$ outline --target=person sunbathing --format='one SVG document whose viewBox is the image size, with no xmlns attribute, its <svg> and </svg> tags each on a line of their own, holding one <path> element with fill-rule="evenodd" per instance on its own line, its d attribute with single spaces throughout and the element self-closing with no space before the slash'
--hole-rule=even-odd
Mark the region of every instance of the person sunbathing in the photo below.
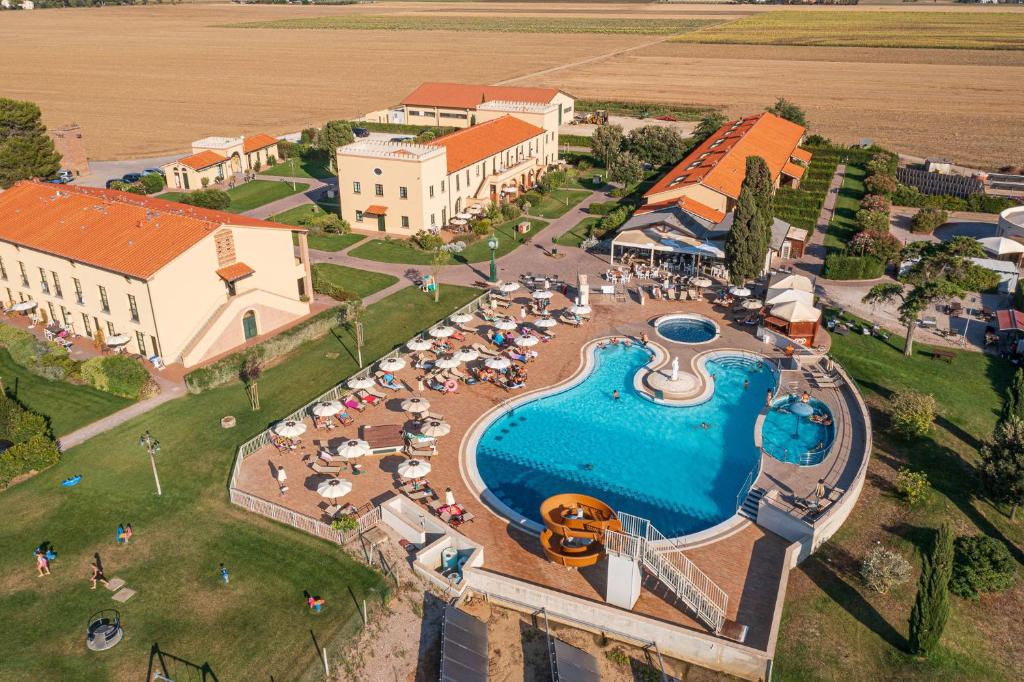
<svg viewBox="0 0 1024 682">
<path fill-rule="evenodd" d="M 380 383 L 382 386 L 391 390 L 402 390 L 403 387 L 399 384 L 396 381 L 395 375 L 392 373 L 385 373 L 381 378 Z"/>
</svg>

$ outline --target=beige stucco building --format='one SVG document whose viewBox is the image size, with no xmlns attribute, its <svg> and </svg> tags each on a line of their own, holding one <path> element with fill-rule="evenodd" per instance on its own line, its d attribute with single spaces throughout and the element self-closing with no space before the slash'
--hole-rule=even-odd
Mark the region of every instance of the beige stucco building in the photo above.
<svg viewBox="0 0 1024 682">
<path fill-rule="evenodd" d="M 510 199 L 533 187 L 549 165 L 557 160 L 558 130 L 544 127 L 554 120 L 555 109 L 550 105 L 518 105 L 504 102 L 503 107 L 481 112 L 488 120 L 427 143 L 360 140 L 337 149 L 341 214 L 355 230 L 385 232 L 398 236 L 410 236 L 419 231 L 442 228 L 458 214 L 475 205 L 481 206 Z M 517 107 L 528 111 L 511 114 L 506 111 Z"/>
<path fill-rule="evenodd" d="M 554 88 L 521 87 L 429 82 L 424 83 L 402 100 L 400 106 L 390 111 L 388 122 L 416 125 L 465 128 L 488 119 L 479 112 L 483 104 L 497 101 L 555 105 L 555 123 L 570 122 L 574 115 L 574 97 Z"/>
<path fill-rule="evenodd" d="M 192 154 L 162 166 L 168 189 L 193 190 L 214 185 L 237 173 L 244 173 L 265 168 L 278 158 L 277 138 L 263 133 L 247 137 L 210 137 L 192 142 Z"/>
<path fill-rule="evenodd" d="M 230 350 L 256 336 L 272 332 L 308 314 L 311 283 L 305 229 L 116 191 L 73 186 L 23 182 L 0 194 L 0 295 L 8 306 L 31 299 L 52 318 L 84 336 L 95 337 L 98 328 L 106 339 L 118 334 L 128 336 L 127 349 L 146 357 L 160 355 L 166 363 L 180 362 L 187 368 Z M 300 258 L 294 256 L 292 233 L 298 233 Z"/>
</svg>

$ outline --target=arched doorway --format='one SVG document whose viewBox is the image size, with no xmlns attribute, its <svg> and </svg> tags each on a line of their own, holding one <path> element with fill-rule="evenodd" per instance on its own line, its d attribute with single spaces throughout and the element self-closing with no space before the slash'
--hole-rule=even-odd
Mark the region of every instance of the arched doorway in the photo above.
<svg viewBox="0 0 1024 682">
<path fill-rule="evenodd" d="M 231 171 L 234 173 L 238 173 L 242 170 L 240 157 L 238 153 L 236 152 L 232 154 L 230 161 L 231 163 Z"/>
<path fill-rule="evenodd" d="M 255 312 L 249 309 L 243 316 L 242 320 L 244 339 L 248 340 L 257 336 L 258 332 Z"/>
</svg>

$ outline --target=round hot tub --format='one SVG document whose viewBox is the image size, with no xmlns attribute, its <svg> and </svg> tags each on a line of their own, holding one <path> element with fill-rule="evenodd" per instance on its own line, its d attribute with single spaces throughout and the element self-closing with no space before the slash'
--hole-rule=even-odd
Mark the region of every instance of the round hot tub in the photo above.
<svg viewBox="0 0 1024 682">
<path fill-rule="evenodd" d="M 663 338 L 673 342 L 691 345 L 697 345 L 711 342 L 719 336 L 720 330 L 717 324 L 712 320 L 702 315 L 686 313 L 664 315 L 655 321 L 655 327 L 659 335 Z"/>
</svg>

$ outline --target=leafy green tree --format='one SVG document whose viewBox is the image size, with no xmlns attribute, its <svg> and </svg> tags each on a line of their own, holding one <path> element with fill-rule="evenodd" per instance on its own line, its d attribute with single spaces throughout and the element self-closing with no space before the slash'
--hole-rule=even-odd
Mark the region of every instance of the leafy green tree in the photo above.
<svg viewBox="0 0 1024 682">
<path fill-rule="evenodd" d="M 593 155 L 601 161 L 609 169 L 611 161 L 621 153 L 624 145 L 624 138 L 622 126 L 616 125 L 601 125 L 596 128 L 591 137 L 591 148 Z"/>
<path fill-rule="evenodd" d="M 327 122 L 318 133 L 316 143 L 318 147 L 327 157 L 331 170 L 336 171 L 337 156 L 336 152 L 337 148 L 353 142 L 354 138 L 351 125 L 348 121 L 340 120 L 333 120 Z"/>
<path fill-rule="evenodd" d="M 944 210 L 933 207 L 927 207 L 922 209 L 912 218 L 911 231 L 917 233 L 930 233 L 943 224 L 948 220 L 948 213 Z"/>
<path fill-rule="evenodd" d="M 1024 369 L 1019 368 L 1015 373 L 1010 385 L 1007 387 L 1004 398 L 1004 402 L 1000 416 L 1000 422 L 1006 421 L 1012 416 L 1024 421 Z"/>
<path fill-rule="evenodd" d="M 955 542 L 954 564 L 950 588 L 953 593 L 963 598 L 977 601 L 981 593 L 1001 592 L 1009 589 L 1014 585 L 1016 574 L 1016 564 L 1006 545 L 995 538 L 983 535 L 959 536 Z"/>
<path fill-rule="evenodd" d="M 675 129 L 665 126 L 649 125 L 634 129 L 629 133 L 626 146 L 627 150 L 642 160 L 656 167 L 676 162 L 685 155 L 686 143 L 680 134 Z"/>
<path fill-rule="evenodd" d="M 893 175 L 879 173 L 871 175 L 866 179 L 865 184 L 868 190 L 874 194 L 882 195 L 887 197 L 893 194 L 898 188 L 899 184 Z"/>
<path fill-rule="evenodd" d="M 627 151 L 619 154 L 611 159 L 608 169 L 609 178 L 614 181 L 622 183 L 625 187 L 629 187 L 637 183 L 643 178 L 644 172 L 643 163 L 640 158 Z"/>
<path fill-rule="evenodd" d="M 697 144 L 702 143 L 729 121 L 727 117 L 719 111 L 710 111 L 704 115 L 692 133 L 692 140 Z"/>
<path fill-rule="evenodd" d="M 0 187 L 7 188 L 20 180 L 35 178 L 52 178 L 60 168 L 61 155 L 56 152 L 52 141 L 46 134 L 46 129 L 41 120 L 41 112 L 38 106 L 31 102 L 0 98 Z"/>
<path fill-rule="evenodd" d="M 909 619 L 909 641 L 911 652 L 918 654 L 926 654 L 934 650 L 940 639 L 949 616 L 950 607 L 949 598 L 949 585 L 952 573 L 954 550 L 953 532 L 949 524 L 945 522 L 939 529 L 930 553 L 924 557 L 922 571 L 919 581 L 917 596 Z"/>
<path fill-rule="evenodd" d="M 193 191 L 185 194 L 179 199 L 180 203 L 192 205 L 199 207 L 217 210 L 225 210 L 230 206 L 231 198 L 227 192 L 217 189 L 204 189 Z"/>
<path fill-rule="evenodd" d="M 932 395 L 907 390 L 894 392 L 890 399 L 890 413 L 892 429 L 905 438 L 910 439 L 921 437 L 929 432 L 934 421 L 936 406 L 936 401 Z"/>
<path fill-rule="evenodd" d="M 921 241 L 912 243 L 904 249 L 902 256 L 907 259 L 918 259 L 899 283 L 887 283 L 875 285 L 862 300 L 867 303 L 889 303 L 900 302 L 899 315 L 907 330 L 904 351 L 905 356 L 911 356 L 914 335 L 920 314 L 937 302 L 963 298 L 967 293 L 990 289 L 998 283 L 998 274 L 974 264 L 969 258 L 983 256 L 981 245 L 975 240 L 967 237 L 956 237 L 950 241 L 935 243 Z"/>
<path fill-rule="evenodd" d="M 729 270 L 731 282 L 738 285 L 755 278 L 762 273 L 770 244 L 772 217 L 772 184 L 770 172 L 763 158 L 756 156 L 747 157 L 744 178 L 735 210 L 733 224 L 725 243 L 726 264 Z"/>
<path fill-rule="evenodd" d="M 768 107 L 767 111 L 775 115 L 804 127 L 809 127 L 806 119 L 806 115 L 802 108 L 787 99 L 780 97 L 772 106 Z"/>
<path fill-rule="evenodd" d="M 1010 519 L 1014 521 L 1017 509 L 1024 501 L 1024 421 L 1015 413 L 1021 409 L 1019 396 L 1014 396 L 1014 411 L 1008 414 L 997 426 L 991 440 L 983 445 L 980 451 L 981 457 L 980 469 L 982 488 L 986 494 L 993 502 L 1010 505 Z M 1018 369 L 1015 385 L 1021 373 Z"/>
<path fill-rule="evenodd" d="M 855 215 L 855 220 L 862 230 L 887 233 L 890 227 L 890 214 L 888 210 L 865 208 L 860 208 Z"/>
<path fill-rule="evenodd" d="M 855 235 L 850 242 L 850 251 L 861 256 L 872 256 L 885 263 L 893 262 L 897 259 L 902 248 L 902 243 L 894 236 L 885 231 L 865 230 Z"/>
<path fill-rule="evenodd" d="M 163 177 L 157 173 L 150 173 L 142 177 L 140 181 L 141 184 L 144 188 L 146 194 L 154 194 L 161 191 L 165 185 Z"/>
</svg>

